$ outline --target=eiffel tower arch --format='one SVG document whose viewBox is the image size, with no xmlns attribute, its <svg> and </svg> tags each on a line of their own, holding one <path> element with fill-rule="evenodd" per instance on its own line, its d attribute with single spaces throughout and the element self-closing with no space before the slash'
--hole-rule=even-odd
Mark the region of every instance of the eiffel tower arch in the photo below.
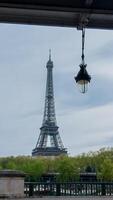
<svg viewBox="0 0 113 200">
<path fill-rule="evenodd" d="M 47 77 L 46 88 L 45 103 L 43 120 L 42 125 L 40 129 L 40 133 L 36 146 L 32 151 L 32 156 L 52 156 L 67 155 L 67 151 L 64 147 L 58 130 L 59 127 L 57 125 L 55 113 L 54 95 L 53 86 L 53 72 L 52 74 L 53 67 L 53 63 L 51 59 L 51 51 L 49 51 L 49 59 L 46 65 L 47 71 Z"/>
</svg>

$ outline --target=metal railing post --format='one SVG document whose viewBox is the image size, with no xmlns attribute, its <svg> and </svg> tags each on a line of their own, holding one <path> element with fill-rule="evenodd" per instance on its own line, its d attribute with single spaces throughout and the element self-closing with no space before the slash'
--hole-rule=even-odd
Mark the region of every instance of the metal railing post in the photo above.
<svg viewBox="0 0 113 200">
<path fill-rule="evenodd" d="M 61 194 L 61 190 L 60 183 L 56 183 L 56 196 L 60 196 Z"/>
<path fill-rule="evenodd" d="M 33 184 L 31 182 L 29 185 L 29 197 L 33 196 Z"/>
<path fill-rule="evenodd" d="M 101 186 L 102 191 L 102 195 L 105 196 L 106 194 L 106 192 L 105 183 L 102 183 Z"/>
</svg>

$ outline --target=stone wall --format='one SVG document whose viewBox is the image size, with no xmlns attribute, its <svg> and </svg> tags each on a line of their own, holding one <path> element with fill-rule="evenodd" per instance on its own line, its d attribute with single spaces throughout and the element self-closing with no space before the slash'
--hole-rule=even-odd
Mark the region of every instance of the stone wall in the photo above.
<svg viewBox="0 0 113 200">
<path fill-rule="evenodd" d="M 9 170 L 1 170 L 0 173 L 0 197 L 24 197 L 24 180 L 25 174 L 21 172 L 17 171 Z"/>
</svg>

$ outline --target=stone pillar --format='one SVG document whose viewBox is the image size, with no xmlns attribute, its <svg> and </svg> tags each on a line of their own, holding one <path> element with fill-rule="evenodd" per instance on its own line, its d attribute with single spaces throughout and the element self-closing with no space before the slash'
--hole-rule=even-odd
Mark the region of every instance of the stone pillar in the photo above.
<svg viewBox="0 0 113 200">
<path fill-rule="evenodd" d="M 0 170 L 0 195 L 1 199 L 3 197 L 10 197 L 8 198 L 17 197 L 15 198 L 20 197 L 24 197 L 24 180 L 25 174 L 22 172 L 14 170 Z"/>
</svg>

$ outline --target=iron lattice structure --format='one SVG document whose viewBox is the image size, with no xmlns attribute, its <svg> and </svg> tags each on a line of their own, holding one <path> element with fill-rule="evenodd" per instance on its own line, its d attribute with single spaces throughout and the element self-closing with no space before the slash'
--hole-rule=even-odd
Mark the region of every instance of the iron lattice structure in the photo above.
<svg viewBox="0 0 113 200">
<path fill-rule="evenodd" d="M 42 126 L 40 129 L 40 133 L 36 146 L 33 150 L 32 152 L 32 156 L 56 156 L 64 154 L 65 156 L 67 153 L 67 152 L 63 145 L 58 129 L 59 128 L 57 125 L 55 113 L 54 95 L 53 86 L 53 76 L 52 72 L 53 68 L 53 63 L 51 60 L 51 52 L 49 52 L 49 59 L 46 66 L 47 70 L 47 75 L 46 90 L 45 103 L 44 114 L 43 119 Z M 49 141 L 49 146 L 48 143 L 48 139 Z"/>
</svg>

